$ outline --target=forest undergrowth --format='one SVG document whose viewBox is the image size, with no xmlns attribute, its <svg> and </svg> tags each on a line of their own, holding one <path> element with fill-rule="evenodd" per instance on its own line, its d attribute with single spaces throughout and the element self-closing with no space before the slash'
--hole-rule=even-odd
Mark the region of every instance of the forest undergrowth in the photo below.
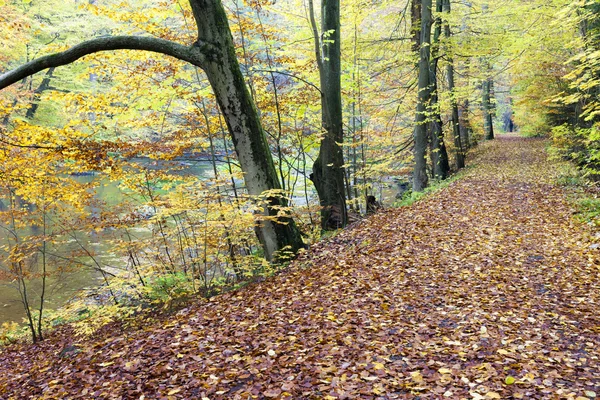
<svg viewBox="0 0 600 400">
<path fill-rule="evenodd" d="M 541 399 L 581 399 L 600 397 L 600 279 L 600 252 L 595 248 L 589 226 L 575 219 L 565 188 L 557 184 L 561 168 L 547 160 L 543 140 L 505 137 L 483 145 L 473 167 L 463 179 L 411 206 L 382 211 L 314 247 L 291 265 L 289 270 L 271 279 L 198 303 L 164 319 L 144 324 L 139 329 L 120 329 L 116 324 L 87 339 L 72 338 L 64 328 L 43 343 L 14 345 L 0 350 L 0 399 L 186 399 L 289 398 L 298 399 L 407 398 L 493 399 L 508 398 Z"/>
</svg>

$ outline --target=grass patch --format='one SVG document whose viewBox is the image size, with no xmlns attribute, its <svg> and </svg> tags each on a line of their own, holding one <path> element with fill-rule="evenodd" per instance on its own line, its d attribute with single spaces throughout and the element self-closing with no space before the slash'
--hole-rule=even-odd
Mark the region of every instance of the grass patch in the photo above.
<svg viewBox="0 0 600 400">
<path fill-rule="evenodd" d="M 556 184 L 563 187 L 567 190 L 569 202 L 575 207 L 576 211 L 574 215 L 577 220 L 597 228 L 600 227 L 600 187 L 587 179 L 582 172 L 577 169 L 572 163 L 562 163 L 559 170 L 559 174 L 556 179 Z"/>
<path fill-rule="evenodd" d="M 583 221 L 587 223 L 596 227 L 600 227 L 600 199 L 596 196 L 593 197 L 587 196 L 576 200 L 576 205 L 578 212 L 577 217 Z"/>
</svg>

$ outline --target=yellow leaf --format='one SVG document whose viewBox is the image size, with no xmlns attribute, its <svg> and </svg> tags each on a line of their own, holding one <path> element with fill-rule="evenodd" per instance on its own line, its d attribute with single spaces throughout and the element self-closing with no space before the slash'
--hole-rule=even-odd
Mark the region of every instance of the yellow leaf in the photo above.
<svg viewBox="0 0 600 400">
<path fill-rule="evenodd" d="M 375 364 L 374 362 L 374 369 L 376 370 L 380 370 L 385 369 L 385 368 L 384 364 L 376 362 Z"/>
<path fill-rule="evenodd" d="M 106 367 L 114 364 L 114 362 L 110 361 L 112 362 L 108 362 L 100 363 L 99 366 L 104 367 Z"/>
<path fill-rule="evenodd" d="M 508 385 L 511 385 L 515 382 L 515 378 L 511 376 L 507 376 L 505 379 L 505 383 Z"/>
<path fill-rule="evenodd" d="M 453 371 L 447 368 L 440 368 L 438 371 L 439 373 L 444 374 L 451 374 L 452 372 Z"/>
<path fill-rule="evenodd" d="M 487 398 L 494 399 L 501 399 L 501 395 L 496 392 L 488 392 L 485 397 Z"/>
<path fill-rule="evenodd" d="M 535 375 L 532 373 L 528 373 L 522 378 L 529 381 L 533 381 L 535 379 Z"/>
<path fill-rule="evenodd" d="M 414 371 L 410 373 L 412 380 L 416 383 L 420 383 L 424 382 L 423 377 L 419 371 Z"/>
<path fill-rule="evenodd" d="M 385 390 L 382 388 L 378 387 L 374 387 L 372 390 L 373 393 L 377 395 L 380 395 L 385 393 Z"/>
<path fill-rule="evenodd" d="M 173 395 L 177 393 L 181 392 L 181 388 L 176 388 L 171 390 L 166 394 L 169 396 Z"/>
</svg>

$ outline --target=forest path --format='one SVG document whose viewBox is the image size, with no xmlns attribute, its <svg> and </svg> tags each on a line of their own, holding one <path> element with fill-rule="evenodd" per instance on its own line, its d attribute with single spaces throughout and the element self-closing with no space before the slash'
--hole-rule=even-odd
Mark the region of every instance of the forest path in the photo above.
<svg viewBox="0 0 600 400">
<path fill-rule="evenodd" d="M 484 144 L 473 170 L 444 190 L 412 206 L 382 211 L 330 240 L 316 246 L 287 272 L 261 283 L 186 309 L 165 323 L 140 330 L 109 333 L 76 344 L 82 352 L 64 359 L 57 356 L 64 343 L 59 340 L 5 350 L 0 355 L 0 398 L 83 398 L 165 399 L 266 398 L 320 399 L 325 398 L 407 398 L 493 399 L 502 398 L 550 399 L 600 396 L 600 286 L 598 252 L 589 248 L 587 227 L 574 221 L 564 190 L 554 184 L 558 167 L 546 161 L 543 141 L 510 137 Z"/>
</svg>

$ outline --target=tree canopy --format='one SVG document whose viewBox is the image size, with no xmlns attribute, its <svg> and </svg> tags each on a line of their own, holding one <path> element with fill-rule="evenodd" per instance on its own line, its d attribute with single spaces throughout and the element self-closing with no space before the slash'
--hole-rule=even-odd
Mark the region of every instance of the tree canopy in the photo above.
<svg viewBox="0 0 600 400">
<path fill-rule="evenodd" d="M 321 0 L 213 0 L 117 2 L 0 1 L 1 40 L 0 55 L 0 222 L 3 234 L 0 246 L 0 278 L 14 285 L 34 341 L 40 339 L 54 311 L 45 310 L 49 288 L 84 270 L 96 279 L 98 303 L 112 309 L 97 324 L 125 311 L 157 301 L 171 304 L 192 295 L 211 296 L 280 271 L 301 251 L 318 240 L 325 231 L 334 231 L 382 208 L 398 204 L 468 166 L 467 157 L 477 144 L 507 131 L 551 138 L 553 156 L 574 161 L 589 178 L 597 179 L 600 170 L 599 91 L 599 1 L 533 0 L 472 1 L 426 0 Z M 88 309 L 79 301 L 71 309 Z"/>
</svg>

